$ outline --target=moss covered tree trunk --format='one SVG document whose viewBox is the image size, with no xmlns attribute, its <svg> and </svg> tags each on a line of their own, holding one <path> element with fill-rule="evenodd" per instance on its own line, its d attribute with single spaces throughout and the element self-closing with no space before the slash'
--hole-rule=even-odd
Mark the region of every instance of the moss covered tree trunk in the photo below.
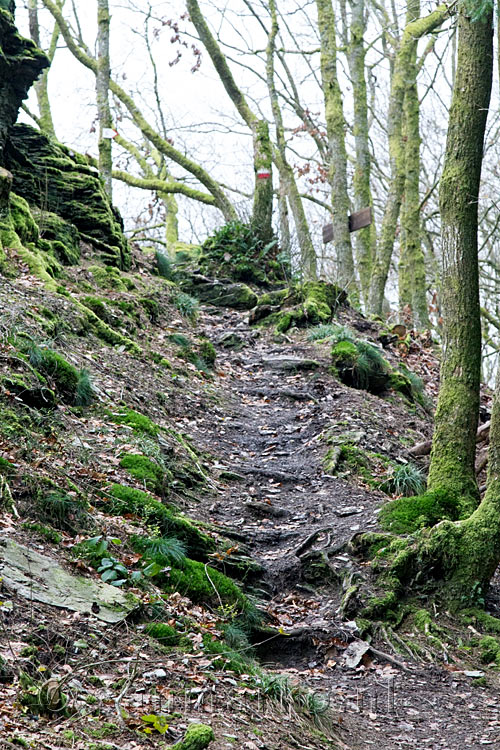
<svg viewBox="0 0 500 750">
<path fill-rule="evenodd" d="M 34 85 L 37 99 L 39 114 L 37 123 L 42 131 L 49 137 L 56 138 L 55 130 L 50 103 L 48 88 L 48 81 L 49 69 L 47 68 L 42 73 Z M 40 33 L 38 13 L 39 4 L 39 0 L 29 0 L 28 10 L 29 16 L 30 37 L 37 47 L 40 47 Z M 57 24 L 55 24 L 52 33 L 48 50 L 46 52 L 49 61 L 51 65 L 54 59 L 60 34 Z M 60 9 L 64 6 L 65 0 L 58 0 Z"/>
<path fill-rule="evenodd" d="M 370 180 L 371 170 L 371 159 L 369 139 L 367 88 L 365 74 L 365 48 L 364 44 L 365 24 L 365 0 L 351 0 L 351 13 L 350 36 L 348 51 L 348 61 L 353 90 L 354 122 L 353 132 L 355 143 L 355 163 L 353 181 L 354 209 L 358 211 L 372 205 Z M 368 227 L 357 231 L 355 235 L 356 261 L 364 304 L 368 305 L 369 288 L 373 262 L 376 251 L 376 235 L 375 224 L 373 223 Z"/>
<path fill-rule="evenodd" d="M 112 140 L 106 132 L 112 128 L 112 118 L 109 100 L 110 70 L 110 54 L 109 50 L 110 36 L 110 14 L 108 0 L 98 0 L 97 7 L 97 62 L 96 91 L 99 127 L 99 141 L 98 145 L 99 155 L 99 171 L 104 183 L 105 189 L 110 201 L 112 200 Z"/>
<path fill-rule="evenodd" d="M 254 189 L 254 196 L 251 222 L 254 230 L 262 242 L 266 244 L 272 240 L 273 236 L 272 222 L 273 202 L 272 157 L 272 146 L 270 138 L 269 123 L 265 120 L 260 120 L 255 124 L 253 136 L 255 182 Z"/>
<path fill-rule="evenodd" d="M 440 385 L 429 475 L 429 489 L 444 489 L 453 493 L 466 510 L 478 499 L 474 468 L 477 423 L 478 419 L 481 344 L 478 267 L 478 201 L 485 129 L 490 98 L 493 54 L 491 14 L 473 22 L 461 9 L 459 20 L 459 46 L 456 77 L 450 114 L 444 167 L 440 185 L 440 198 L 442 249 L 442 286 L 443 348 Z"/>
<path fill-rule="evenodd" d="M 305 282 L 317 279 L 317 263 L 316 252 L 313 244 L 305 211 L 292 168 L 287 159 L 286 148 L 285 129 L 275 81 L 275 64 L 276 38 L 278 34 L 278 21 L 276 0 L 269 0 L 269 8 L 271 16 L 271 27 L 269 32 L 266 53 L 266 76 L 276 133 L 276 147 L 273 154 L 280 176 L 280 190 L 283 194 L 280 198 L 280 220 L 286 243 L 290 246 L 286 208 L 286 197 L 288 200 L 295 224 L 300 252 L 302 277 Z"/>
<path fill-rule="evenodd" d="M 404 102 L 404 193 L 402 207 L 401 226 L 400 275 L 399 296 L 400 310 L 409 307 L 414 327 L 422 329 L 430 326 L 428 311 L 425 261 L 421 241 L 419 181 L 420 175 L 420 109 L 417 82 L 418 67 L 417 62 L 417 43 L 414 43 L 408 63 L 408 74 Z M 412 0 L 408 6 L 406 22 L 410 23 L 420 15 L 420 0 Z"/>
<path fill-rule="evenodd" d="M 405 155 L 402 129 L 403 123 L 403 110 L 407 83 L 411 78 L 411 66 L 415 48 L 420 38 L 435 29 L 444 21 L 448 14 L 447 6 L 441 5 L 427 16 L 412 21 L 406 25 L 396 54 L 391 81 L 387 126 L 391 178 L 382 223 L 370 287 L 369 309 L 372 314 L 381 315 L 386 284 L 393 252 L 405 182 Z"/>
<path fill-rule="evenodd" d="M 349 213 L 350 205 L 347 186 L 347 158 L 345 142 L 345 123 L 341 93 L 337 75 L 337 57 L 336 53 L 337 43 L 335 31 L 335 16 L 331 0 L 316 0 L 320 46 L 321 77 L 325 107 L 326 124 L 328 141 L 328 168 L 331 191 L 332 211 L 333 241 L 335 247 L 337 264 L 337 282 L 352 295 L 357 296 L 357 282 L 355 273 L 351 240 L 349 229 Z"/>
</svg>

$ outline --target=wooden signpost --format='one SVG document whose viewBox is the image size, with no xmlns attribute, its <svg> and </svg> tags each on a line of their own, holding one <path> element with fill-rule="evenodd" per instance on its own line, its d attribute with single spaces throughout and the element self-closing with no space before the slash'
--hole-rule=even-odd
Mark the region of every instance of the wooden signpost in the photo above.
<svg viewBox="0 0 500 750">
<path fill-rule="evenodd" d="M 369 207 L 349 215 L 349 231 L 354 232 L 368 226 L 372 223 L 372 212 L 371 207 Z M 323 244 L 333 240 L 333 226 L 331 223 L 323 226 Z"/>
</svg>

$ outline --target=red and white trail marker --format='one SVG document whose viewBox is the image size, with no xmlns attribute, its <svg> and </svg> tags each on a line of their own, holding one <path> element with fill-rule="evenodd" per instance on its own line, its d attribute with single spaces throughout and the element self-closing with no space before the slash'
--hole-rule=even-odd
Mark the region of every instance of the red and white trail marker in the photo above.
<svg viewBox="0 0 500 750">
<path fill-rule="evenodd" d="M 269 179 L 271 176 L 271 171 L 267 169 L 262 168 L 257 170 L 257 179 Z"/>
</svg>

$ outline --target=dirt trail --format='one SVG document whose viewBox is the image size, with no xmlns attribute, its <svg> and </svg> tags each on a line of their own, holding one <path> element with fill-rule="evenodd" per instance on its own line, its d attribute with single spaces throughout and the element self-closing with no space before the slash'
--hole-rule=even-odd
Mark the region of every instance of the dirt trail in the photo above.
<svg viewBox="0 0 500 750">
<path fill-rule="evenodd" d="M 327 372 L 328 356 L 300 335 L 277 344 L 270 334 L 257 335 L 248 328 L 242 315 L 227 312 L 224 318 L 204 315 L 205 332 L 216 344 L 220 339 L 222 322 L 224 334 L 235 333 L 243 345 L 241 352 L 218 347 L 220 409 L 199 416 L 196 434 L 197 441 L 218 458 L 223 481 L 218 499 L 203 509 L 204 516 L 237 541 L 244 542 L 265 568 L 264 579 L 257 584 L 272 622 L 295 634 L 275 640 L 267 652 L 261 648 L 260 656 L 271 668 L 297 676 L 313 690 L 322 693 L 338 711 L 342 737 L 350 748 L 424 748 L 500 748 L 500 710 L 497 698 L 498 678 L 488 673 L 488 687 L 476 687 L 462 666 L 436 666 L 423 659 L 421 664 L 395 653 L 382 637 L 375 646 L 391 658 L 369 652 L 355 669 L 344 665 L 345 644 L 356 638 L 355 625 L 338 612 L 340 596 L 337 574 L 343 575 L 351 563 L 341 548 L 356 531 L 375 529 L 382 495 L 324 473 L 325 431 L 360 432 L 362 445 L 405 456 L 402 437 L 423 433 L 426 425 L 399 403 L 390 403 L 365 393 L 345 388 Z M 300 555 L 316 560 L 323 550 L 328 550 L 332 582 L 306 580 Z M 286 359 L 315 360 L 320 366 L 315 369 L 288 369 Z"/>
</svg>

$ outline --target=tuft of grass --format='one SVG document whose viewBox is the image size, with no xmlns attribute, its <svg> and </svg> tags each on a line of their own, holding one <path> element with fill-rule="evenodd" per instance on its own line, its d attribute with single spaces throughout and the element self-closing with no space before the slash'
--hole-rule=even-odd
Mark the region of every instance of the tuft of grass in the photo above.
<svg viewBox="0 0 500 750">
<path fill-rule="evenodd" d="M 166 536 L 150 537 L 137 536 L 133 535 L 131 539 L 132 546 L 147 559 L 160 564 L 175 564 L 179 566 L 183 564 L 186 558 L 186 545 L 182 541 L 175 537 L 164 537 Z"/>
<path fill-rule="evenodd" d="M 348 327 L 332 323 L 318 325 L 310 329 L 307 337 L 309 341 L 330 340 L 333 345 L 342 341 L 355 342 L 355 335 Z"/>
<path fill-rule="evenodd" d="M 396 467 L 392 474 L 379 485 L 380 489 L 387 494 L 394 495 L 403 495 L 406 497 L 421 495 L 425 492 L 426 484 L 425 476 L 421 469 L 410 463 Z"/>
<path fill-rule="evenodd" d="M 400 534 L 412 533 L 420 528 L 433 526 L 441 520 L 446 519 L 454 521 L 458 519 L 459 511 L 456 501 L 443 490 L 438 490 L 414 497 L 401 497 L 386 503 L 382 508 L 379 515 L 380 525 L 386 530 Z"/>
<path fill-rule="evenodd" d="M 76 387 L 75 398 L 74 402 L 76 406 L 87 407 L 92 403 L 95 397 L 95 390 L 91 380 L 89 371 L 85 368 L 80 370 L 78 377 L 78 381 Z"/>
<path fill-rule="evenodd" d="M 174 305 L 181 314 L 181 315 L 189 320 L 193 323 L 197 320 L 199 308 L 199 301 L 190 295 L 183 292 L 178 292 L 175 296 L 173 300 Z"/>
</svg>

